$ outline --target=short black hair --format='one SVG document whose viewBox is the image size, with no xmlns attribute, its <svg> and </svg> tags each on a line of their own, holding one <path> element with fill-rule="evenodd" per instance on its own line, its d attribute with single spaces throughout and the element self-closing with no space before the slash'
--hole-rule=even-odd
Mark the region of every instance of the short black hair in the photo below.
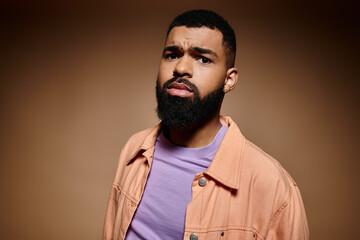
<svg viewBox="0 0 360 240">
<path fill-rule="evenodd" d="M 227 53 L 227 67 L 230 68 L 234 66 L 236 51 L 236 39 L 235 34 L 232 28 L 224 18 L 218 14 L 209 10 L 200 9 L 194 10 L 187 11 L 179 15 L 173 20 L 168 29 L 167 33 L 167 37 L 172 29 L 177 26 L 182 26 L 199 28 L 202 27 L 207 27 L 211 29 L 218 29 L 222 33 L 223 37 L 223 44 Z"/>
</svg>

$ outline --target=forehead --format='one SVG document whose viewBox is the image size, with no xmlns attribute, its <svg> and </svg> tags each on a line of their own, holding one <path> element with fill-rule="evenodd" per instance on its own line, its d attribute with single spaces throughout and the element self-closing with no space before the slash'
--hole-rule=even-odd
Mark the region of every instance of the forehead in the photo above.
<svg viewBox="0 0 360 240">
<path fill-rule="evenodd" d="M 194 27 L 178 26 L 173 28 L 170 32 L 168 36 L 165 44 L 166 46 L 177 45 L 185 49 L 196 46 L 197 47 L 207 48 L 212 50 L 221 55 L 223 51 L 223 38 L 222 33 L 216 29 L 212 29 L 205 27 L 198 28 Z"/>
</svg>

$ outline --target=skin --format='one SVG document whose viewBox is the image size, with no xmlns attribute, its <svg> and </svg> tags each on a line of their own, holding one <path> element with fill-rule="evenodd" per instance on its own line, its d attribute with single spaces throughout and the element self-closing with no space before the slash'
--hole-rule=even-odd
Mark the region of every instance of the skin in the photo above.
<svg viewBox="0 0 360 240">
<path fill-rule="evenodd" d="M 197 86 L 201 99 L 211 92 L 224 85 L 224 93 L 227 93 L 235 87 L 238 77 L 238 72 L 236 68 L 227 68 L 226 65 L 227 60 L 226 51 L 223 44 L 223 34 L 218 30 L 205 27 L 197 28 L 189 28 L 185 26 L 179 26 L 172 29 L 167 38 L 160 63 L 158 75 L 160 86 L 163 86 L 166 81 L 176 76 L 184 77 Z M 182 130 L 170 128 L 168 134 L 173 143 L 184 147 L 193 148 L 203 147 L 211 143 L 221 126 L 219 119 L 220 113 L 220 106 L 218 111 L 213 115 Z M 175 84 L 166 89 L 168 93 L 175 96 L 186 97 L 193 97 L 191 90 L 187 89 L 183 86 Z"/>
</svg>

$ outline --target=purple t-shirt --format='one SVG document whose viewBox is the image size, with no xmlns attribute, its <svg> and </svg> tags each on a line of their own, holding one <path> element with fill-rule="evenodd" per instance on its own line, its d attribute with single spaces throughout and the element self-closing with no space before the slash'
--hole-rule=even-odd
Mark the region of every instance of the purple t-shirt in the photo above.
<svg viewBox="0 0 360 240">
<path fill-rule="evenodd" d="M 228 128 L 223 125 L 212 142 L 207 146 L 199 148 L 186 148 L 172 144 L 161 132 L 156 141 L 152 165 L 141 201 L 135 213 L 127 233 L 126 240 L 150 239 L 155 240 L 159 239 L 176 240 L 183 238 L 185 223 L 185 215 L 187 206 L 192 198 L 192 184 L 195 174 L 202 172 L 207 169 L 219 147 L 222 140 Z"/>
</svg>

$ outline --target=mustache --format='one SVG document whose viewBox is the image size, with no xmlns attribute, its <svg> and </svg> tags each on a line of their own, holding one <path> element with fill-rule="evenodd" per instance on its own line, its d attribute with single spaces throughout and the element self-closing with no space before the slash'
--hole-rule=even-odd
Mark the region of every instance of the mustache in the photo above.
<svg viewBox="0 0 360 240">
<path fill-rule="evenodd" d="M 184 84 L 192 90 L 192 91 L 197 92 L 198 92 L 198 89 L 196 85 L 191 82 L 186 78 L 177 76 L 174 76 L 174 77 L 166 81 L 163 86 L 163 89 L 166 89 L 169 85 L 173 83 L 173 82 L 182 83 Z"/>
</svg>

